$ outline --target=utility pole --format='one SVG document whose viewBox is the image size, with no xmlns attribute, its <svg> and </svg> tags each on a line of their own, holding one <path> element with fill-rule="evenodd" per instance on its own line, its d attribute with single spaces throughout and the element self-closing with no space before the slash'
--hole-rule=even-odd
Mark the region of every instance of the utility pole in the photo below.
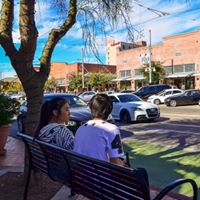
<svg viewBox="0 0 200 200">
<path fill-rule="evenodd" d="M 85 87 L 84 80 L 84 50 L 82 47 L 82 89 L 86 88 Z"/>
<path fill-rule="evenodd" d="M 153 83 L 152 82 L 152 66 L 151 63 L 152 65 L 151 60 L 152 60 L 151 55 L 151 30 L 149 30 L 149 84 Z"/>
</svg>

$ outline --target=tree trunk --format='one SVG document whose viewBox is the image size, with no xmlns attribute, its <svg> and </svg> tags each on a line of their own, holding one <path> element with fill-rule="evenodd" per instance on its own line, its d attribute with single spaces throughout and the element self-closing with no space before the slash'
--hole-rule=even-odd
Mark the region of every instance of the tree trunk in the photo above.
<svg viewBox="0 0 200 200">
<path fill-rule="evenodd" d="M 27 116 L 25 122 L 25 133 L 33 136 L 38 124 L 40 117 L 40 110 L 43 100 L 43 88 L 48 76 L 46 76 L 40 73 L 41 72 L 36 72 L 32 67 L 32 63 L 29 63 L 25 62 L 20 64 L 20 66 L 29 66 L 31 67 L 26 67 L 26 71 L 18 66 L 15 66 L 16 71 L 19 78 L 23 86 L 27 99 Z M 30 69 L 29 71 L 27 70 Z"/>
</svg>

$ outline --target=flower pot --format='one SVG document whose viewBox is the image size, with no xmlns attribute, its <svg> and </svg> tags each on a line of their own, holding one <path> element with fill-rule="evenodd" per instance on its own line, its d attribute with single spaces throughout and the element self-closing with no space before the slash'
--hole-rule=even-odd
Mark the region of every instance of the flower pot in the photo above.
<svg viewBox="0 0 200 200">
<path fill-rule="evenodd" d="M 0 126 L 0 156 L 5 155 L 6 153 L 6 149 L 4 148 L 7 141 L 7 139 L 9 132 L 10 128 L 10 124 L 8 125 L 6 125 Z"/>
</svg>

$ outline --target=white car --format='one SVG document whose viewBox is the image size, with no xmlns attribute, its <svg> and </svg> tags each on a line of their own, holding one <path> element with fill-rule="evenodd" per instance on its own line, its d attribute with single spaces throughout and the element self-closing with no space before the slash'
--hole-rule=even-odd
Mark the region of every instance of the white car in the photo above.
<svg viewBox="0 0 200 200">
<path fill-rule="evenodd" d="M 147 100 L 147 102 L 150 102 L 155 104 L 158 105 L 165 102 L 163 101 L 170 96 L 183 93 L 183 90 L 177 89 L 167 89 L 155 95 L 150 96 Z"/>
<path fill-rule="evenodd" d="M 158 106 L 154 104 L 147 102 L 145 102 L 137 96 L 133 94 L 127 93 L 117 93 L 113 94 L 108 95 L 111 97 L 113 104 L 113 109 L 111 114 L 112 114 L 113 119 L 120 120 L 127 123 L 133 121 L 154 120 L 160 117 L 160 110 Z"/>
<path fill-rule="evenodd" d="M 85 92 L 84 92 L 79 95 L 77 95 L 85 101 L 85 102 L 89 102 L 91 99 L 96 93 L 97 92 L 91 91 L 87 91 Z"/>
</svg>

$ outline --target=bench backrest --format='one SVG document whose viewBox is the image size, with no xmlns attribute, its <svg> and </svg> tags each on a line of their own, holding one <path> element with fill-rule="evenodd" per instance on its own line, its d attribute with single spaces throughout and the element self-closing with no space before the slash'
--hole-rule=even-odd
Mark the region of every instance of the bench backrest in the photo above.
<svg viewBox="0 0 200 200">
<path fill-rule="evenodd" d="M 82 194 L 87 197 L 91 199 L 118 200 L 126 199 L 132 200 L 130 199 L 137 200 L 150 200 L 148 179 L 147 174 L 145 170 L 141 168 L 135 169 L 131 169 L 122 167 L 103 161 L 98 160 L 85 156 L 79 154 L 73 153 L 64 152 L 64 156 L 70 165 L 71 170 L 72 174 L 72 188 L 75 193 Z"/>
<path fill-rule="evenodd" d="M 73 192 L 83 195 L 91 199 L 95 199 L 116 200 L 120 199 L 133 200 L 150 200 L 148 177 L 145 169 L 139 168 L 131 169 L 123 167 L 118 166 L 107 162 L 95 159 L 70 151 L 57 147 L 53 145 L 42 142 L 37 140 L 33 141 L 31 137 L 22 134 L 20 135 L 23 139 L 28 149 L 31 168 L 38 172 L 41 172 L 48 175 L 54 180 L 58 181 L 70 186 Z"/>
</svg>

